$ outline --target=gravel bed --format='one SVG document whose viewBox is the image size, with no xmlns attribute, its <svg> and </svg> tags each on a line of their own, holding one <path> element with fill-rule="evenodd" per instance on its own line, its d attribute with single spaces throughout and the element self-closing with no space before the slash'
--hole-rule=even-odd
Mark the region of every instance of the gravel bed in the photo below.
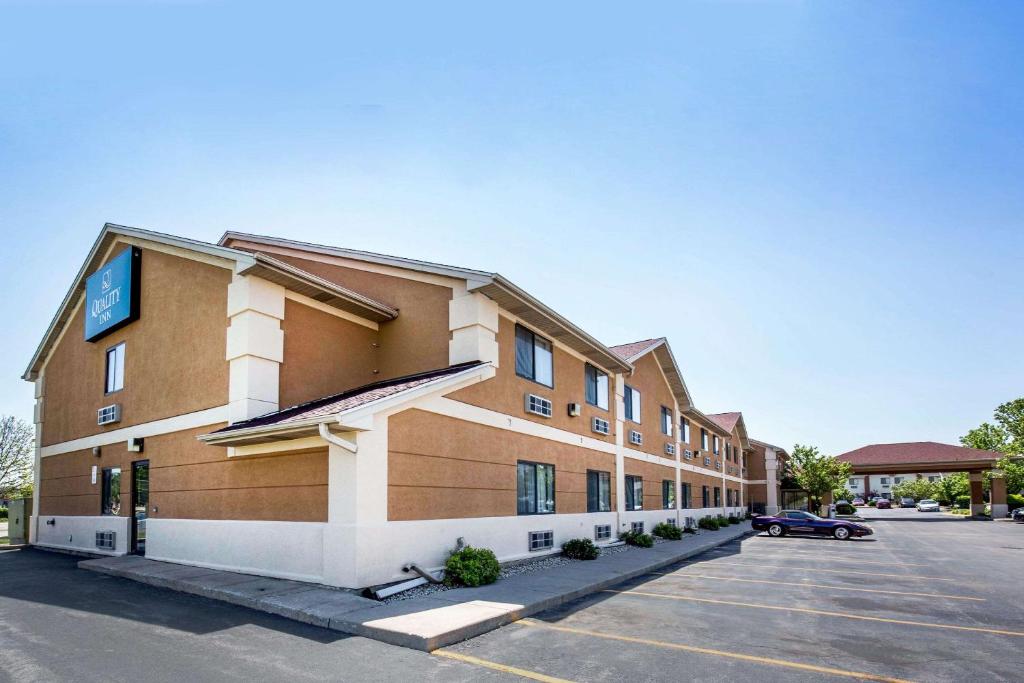
<svg viewBox="0 0 1024 683">
<path fill-rule="evenodd" d="M 503 564 L 499 576 L 499 580 L 536 571 L 545 570 L 564 565 L 584 561 L 571 559 L 557 554 L 535 559 L 522 560 Z M 451 589 L 443 584 L 432 584 L 428 583 L 389 597 L 379 601 L 385 604 L 395 602 L 427 596 Z M 644 549 L 624 544 L 610 547 L 601 547 L 601 556 L 619 553 L 639 551 Z M 654 537 L 655 545 L 666 541 L 659 537 Z"/>
</svg>

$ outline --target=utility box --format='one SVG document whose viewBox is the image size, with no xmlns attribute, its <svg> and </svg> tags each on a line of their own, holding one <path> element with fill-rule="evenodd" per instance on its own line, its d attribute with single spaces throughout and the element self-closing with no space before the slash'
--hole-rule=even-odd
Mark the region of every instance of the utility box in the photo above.
<svg viewBox="0 0 1024 683">
<path fill-rule="evenodd" d="M 12 545 L 19 545 L 28 543 L 29 516 L 31 516 L 32 508 L 32 498 L 24 498 L 20 499 L 10 500 L 8 508 L 8 531 L 9 543 Z"/>
</svg>

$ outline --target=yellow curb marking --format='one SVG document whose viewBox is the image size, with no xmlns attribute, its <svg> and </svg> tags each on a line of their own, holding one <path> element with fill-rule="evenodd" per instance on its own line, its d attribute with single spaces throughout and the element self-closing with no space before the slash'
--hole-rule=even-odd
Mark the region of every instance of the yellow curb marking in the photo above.
<svg viewBox="0 0 1024 683">
<path fill-rule="evenodd" d="M 876 577 L 884 577 L 917 580 L 948 581 L 959 581 L 958 579 L 929 576 L 921 576 L 905 574 L 894 574 L 871 572 L 862 572 L 851 570 L 838 570 L 815 568 L 810 568 L 798 566 L 791 566 L 769 565 L 757 563 L 748 563 L 739 562 L 730 564 L 729 566 L 736 566 L 758 568 L 762 568 L 781 569 L 793 571 L 811 571 L 817 573 L 829 573 L 845 575 L 860 575 Z"/>
<path fill-rule="evenodd" d="M 699 574 L 686 574 L 654 572 L 651 573 L 676 579 L 687 578 L 696 578 L 764 584 L 818 588 L 838 590 L 888 594 L 940 598 L 974 601 L 986 601 L 986 598 L 929 593 L 885 590 L 839 586 L 833 585 L 798 582 L 787 582 L 768 580 L 761 580 Z"/>
<path fill-rule="evenodd" d="M 832 668 L 778 659 L 737 653 L 667 642 L 604 633 L 568 627 L 548 625 L 529 619 L 524 619 L 514 623 L 522 625 L 606 639 L 670 649 L 729 658 L 769 665 L 838 676 L 888 683 L 910 683 L 906 680 L 865 673 Z"/>
<path fill-rule="evenodd" d="M 631 590 L 627 591 L 605 590 L 601 592 L 678 600 L 765 609 L 771 610 L 819 615 L 858 620 L 900 624 L 932 628 L 987 633 L 1011 636 L 1024 637 L 1024 632 L 985 628 L 932 623 L 926 622 L 847 614 L 806 608 L 801 608 L 767 605 L 715 599 L 653 593 Z"/>
<path fill-rule="evenodd" d="M 529 679 L 539 681 L 546 683 L 574 683 L 568 680 L 549 676 L 531 671 L 490 661 L 467 655 L 457 653 L 441 649 L 432 652 L 431 654 L 480 666 L 503 672 L 517 675 Z"/>
</svg>

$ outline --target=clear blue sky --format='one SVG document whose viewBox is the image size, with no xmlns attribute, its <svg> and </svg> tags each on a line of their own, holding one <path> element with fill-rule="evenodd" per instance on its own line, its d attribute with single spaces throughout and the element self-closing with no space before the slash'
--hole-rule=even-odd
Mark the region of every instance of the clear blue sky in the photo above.
<svg viewBox="0 0 1024 683">
<path fill-rule="evenodd" d="M 1024 7 L 1014 2 L 931 2 L 743 2 L 646 5 L 515 3 L 500 12 L 475 3 L 334 10 L 288 2 L 286 11 L 240 3 L 4 5 L 0 60 L 0 278 L 6 319 L 0 356 L 0 412 L 31 417 L 32 389 L 19 376 L 103 222 L 110 221 L 215 241 L 229 227 L 500 271 L 609 344 L 668 335 L 699 408 L 709 412 L 742 410 L 752 435 L 780 444 L 813 443 L 832 454 L 868 443 L 909 440 L 953 441 L 1003 402 L 1024 393 Z"/>
</svg>

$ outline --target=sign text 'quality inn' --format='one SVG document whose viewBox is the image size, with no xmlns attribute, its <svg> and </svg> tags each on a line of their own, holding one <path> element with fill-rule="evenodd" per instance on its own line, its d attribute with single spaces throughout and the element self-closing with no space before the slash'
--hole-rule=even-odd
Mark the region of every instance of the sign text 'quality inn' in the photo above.
<svg viewBox="0 0 1024 683">
<path fill-rule="evenodd" d="M 125 249 L 88 277 L 86 284 L 85 341 L 93 342 L 139 318 L 140 277 L 141 271 L 141 251 L 134 246 Z"/>
</svg>

